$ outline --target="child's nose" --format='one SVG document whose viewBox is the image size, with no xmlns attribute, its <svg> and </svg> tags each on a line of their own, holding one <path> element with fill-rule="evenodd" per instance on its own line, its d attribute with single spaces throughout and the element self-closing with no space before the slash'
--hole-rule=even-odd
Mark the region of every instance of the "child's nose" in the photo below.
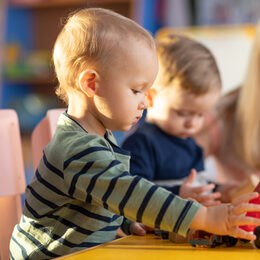
<svg viewBox="0 0 260 260">
<path fill-rule="evenodd" d="M 143 110 L 147 108 L 148 107 L 148 103 L 146 99 L 145 99 L 139 104 L 138 109 Z"/>
<path fill-rule="evenodd" d="M 196 119 L 193 117 L 188 118 L 185 122 L 185 128 L 189 128 L 188 129 L 192 128 L 196 125 L 196 121 L 195 123 Z"/>
<path fill-rule="evenodd" d="M 144 100 L 144 106 L 145 108 L 143 109 L 147 109 L 148 107 L 148 102 L 146 98 Z"/>
</svg>

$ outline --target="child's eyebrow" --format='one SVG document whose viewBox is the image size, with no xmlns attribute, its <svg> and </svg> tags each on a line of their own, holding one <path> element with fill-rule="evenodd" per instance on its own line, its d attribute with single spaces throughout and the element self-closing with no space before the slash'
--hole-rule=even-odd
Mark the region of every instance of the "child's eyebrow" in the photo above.
<svg viewBox="0 0 260 260">
<path fill-rule="evenodd" d="M 145 89 L 147 87 L 148 83 L 147 81 L 138 81 L 140 82 L 136 81 L 134 84 L 135 87 L 139 89 Z"/>
<path fill-rule="evenodd" d="M 192 114 L 200 114 L 204 112 L 200 111 L 189 109 L 184 108 L 182 109 L 177 109 L 173 108 L 175 111 L 180 112 Z"/>
</svg>

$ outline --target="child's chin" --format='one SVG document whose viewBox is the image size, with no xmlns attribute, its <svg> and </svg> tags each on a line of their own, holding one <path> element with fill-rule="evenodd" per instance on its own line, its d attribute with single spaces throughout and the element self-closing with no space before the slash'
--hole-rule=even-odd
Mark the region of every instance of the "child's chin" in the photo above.
<svg viewBox="0 0 260 260">
<path fill-rule="evenodd" d="M 125 127 L 117 127 L 110 130 L 115 131 L 121 131 L 125 132 L 131 129 L 131 126 L 126 126 L 128 127 L 123 126 Z"/>
<path fill-rule="evenodd" d="M 190 137 L 190 135 L 182 134 L 178 136 L 179 138 L 184 139 L 188 139 L 186 138 Z"/>
<path fill-rule="evenodd" d="M 127 126 L 121 128 L 123 129 L 119 130 L 117 131 L 128 131 L 133 127 L 137 125 L 135 124 L 134 124 Z"/>
</svg>

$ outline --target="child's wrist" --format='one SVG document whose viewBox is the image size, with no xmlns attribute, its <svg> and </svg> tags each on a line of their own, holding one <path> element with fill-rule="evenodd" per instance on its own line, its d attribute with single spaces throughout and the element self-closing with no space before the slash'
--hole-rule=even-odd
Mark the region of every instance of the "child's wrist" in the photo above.
<svg viewBox="0 0 260 260">
<path fill-rule="evenodd" d="M 190 225 L 190 229 L 205 230 L 205 228 L 207 225 L 207 219 L 209 218 L 208 213 L 208 209 L 210 208 L 203 206 L 201 206 L 194 217 Z"/>
</svg>

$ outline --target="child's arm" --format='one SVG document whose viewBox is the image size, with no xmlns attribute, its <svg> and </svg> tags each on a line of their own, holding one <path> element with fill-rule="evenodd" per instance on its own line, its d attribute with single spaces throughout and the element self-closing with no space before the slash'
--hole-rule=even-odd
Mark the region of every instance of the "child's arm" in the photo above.
<svg viewBox="0 0 260 260">
<path fill-rule="evenodd" d="M 229 228 L 217 228 L 216 223 L 222 226 L 229 222 L 230 216 L 226 213 L 228 206 L 217 206 L 206 209 L 204 207 L 200 210 L 201 205 L 192 201 L 182 199 L 142 178 L 130 175 L 128 171 L 127 157 L 125 163 L 118 161 L 114 152 L 104 145 L 103 139 L 97 137 L 87 136 L 92 139 L 88 143 L 96 143 L 100 145 L 92 146 L 86 148 L 82 139 L 80 141 L 84 149 L 72 154 L 70 147 L 65 147 L 64 150 L 69 149 L 72 157 L 68 156 L 68 158 L 63 164 L 63 172 L 58 171 L 56 168 L 50 167 L 49 163 L 42 165 L 42 167 L 48 167 L 49 171 L 55 170 L 54 175 L 64 179 L 61 188 L 66 188 L 69 196 L 85 203 L 88 210 L 85 212 L 92 215 L 91 209 L 95 209 L 94 216 L 98 217 L 98 221 L 115 221 L 120 215 L 137 222 L 141 222 L 151 227 L 159 228 L 166 231 L 173 231 L 181 235 L 185 236 L 190 227 L 203 229 L 210 232 L 223 233 L 234 235 Z M 240 203 L 243 211 L 239 213 L 241 218 L 250 219 L 241 215 L 244 211 L 250 211 L 250 206 L 255 211 L 260 211 L 260 206 L 257 207 L 251 204 L 247 207 Z M 238 225 L 249 224 L 260 225 L 260 220 L 253 219 L 253 221 L 239 221 L 230 223 Z M 241 238 L 253 238 L 245 232 L 241 235 L 238 233 Z M 247 201 L 256 196 L 247 197 Z M 122 155 L 118 154 L 118 156 L 123 160 Z"/>
<path fill-rule="evenodd" d="M 232 191 L 236 189 L 241 183 L 242 182 L 234 181 L 229 181 L 228 183 L 222 184 L 217 184 L 217 189 L 215 190 L 221 194 L 220 201 L 223 203 L 227 203 L 232 202 Z M 238 195 L 237 197 L 242 196 L 240 195 L 244 194 L 248 193 L 253 192 L 253 187 L 252 189 Z"/>
<path fill-rule="evenodd" d="M 241 225 L 260 225 L 260 219 L 245 216 L 245 212 L 250 211 L 260 211 L 260 205 L 254 204 L 248 204 L 249 200 L 256 198 L 259 194 L 255 192 L 244 195 L 240 197 L 231 204 L 221 204 L 217 206 L 213 207 L 201 207 L 198 211 L 191 223 L 190 228 L 195 229 L 203 230 L 212 233 L 222 235 L 228 235 L 245 239 L 252 240 L 256 239 L 255 235 L 238 227 Z"/>
<path fill-rule="evenodd" d="M 87 202 L 86 207 L 92 208 L 91 204 L 95 205 L 95 215 L 99 210 L 107 218 L 112 220 L 119 217 L 119 215 L 124 216 L 134 222 L 142 222 L 148 226 L 162 229 L 168 231 L 173 231 L 181 235 L 185 236 L 192 220 L 197 211 L 201 205 L 192 201 L 184 200 L 168 191 L 138 176 L 132 176 L 128 171 L 128 160 L 127 156 L 124 158 L 119 157 L 126 162 L 124 163 L 118 161 L 113 151 L 104 146 L 93 146 L 80 150 L 76 153 L 74 151 L 63 164 L 65 185 L 69 196 L 83 202 Z M 112 212 L 117 215 L 113 217 Z M 102 139 L 99 141 L 104 143 Z M 85 143 L 80 139 L 81 143 Z"/>
</svg>

